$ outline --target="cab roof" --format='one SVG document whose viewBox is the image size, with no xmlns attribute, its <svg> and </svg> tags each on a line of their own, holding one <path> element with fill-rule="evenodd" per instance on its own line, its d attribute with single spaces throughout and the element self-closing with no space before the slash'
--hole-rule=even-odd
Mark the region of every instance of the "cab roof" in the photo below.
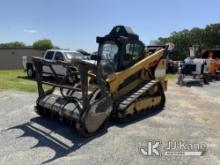
<svg viewBox="0 0 220 165">
<path fill-rule="evenodd" d="M 48 49 L 45 51 L 50 51 L 63 52 L 72 52 L 77 53 L 79 52 L 73 51 L 62 49 Z"/>
</svg>

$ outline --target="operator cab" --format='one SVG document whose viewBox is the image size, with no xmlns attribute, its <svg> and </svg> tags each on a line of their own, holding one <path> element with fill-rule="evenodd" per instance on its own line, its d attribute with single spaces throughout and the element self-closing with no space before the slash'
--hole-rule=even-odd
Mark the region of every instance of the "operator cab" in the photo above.
<svg viewBox="0 0 220 165">
<path fill-rule="evenodd" d="M 98 56 L 99 64 L 101 65 L 102 69 L 102 73 L 105 77 L 106 76 L 111 73 L 116 72 L 127 69 L 128 68 L 135 63 L 141 59 L 144 58 L 144 43 L 139 40 L 139 36 L 133 32 L 131 28 L 130 27 L 122 26 L 115 26 L 109 34 L 103 37 L 97 37 L 97 43 L 99 43 Z"/>
</svg>

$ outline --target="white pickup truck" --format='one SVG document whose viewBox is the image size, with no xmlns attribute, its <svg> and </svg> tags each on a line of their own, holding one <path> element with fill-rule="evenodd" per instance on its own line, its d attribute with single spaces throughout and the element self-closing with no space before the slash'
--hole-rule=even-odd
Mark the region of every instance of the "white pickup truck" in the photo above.
<svg viewBox="0 0 220 165">
<path fill-rule="evenodd" d="M 85 61 L 88 57 L 82 55 L 81 53 L 72 51 L 62 50 L 60 50 L 50 49 L 44 52 L 43 58 L 50 61 L 55 61 L 57 60 L 66 62 L 70 62 L 72 58 L 85 59 Z M 35 70 L 32 59 L 33 59 L 33 57 L 23 56 L 22 59 L 23 67 L 26 72 L 28 77 L 31 78 L 35 77 Z M 66 68 L 65 68 L 61 65 L 55 64 L 54 63 L 53 68 L 58 75 L 65 76 L 66 72 Z M 43 69 L 44 75 L 51 75 L 52 73 L 51 69 L 47 66 L 43 66 Z M 77 69 L 76 67 L 75 69 Z"/>
</svg>

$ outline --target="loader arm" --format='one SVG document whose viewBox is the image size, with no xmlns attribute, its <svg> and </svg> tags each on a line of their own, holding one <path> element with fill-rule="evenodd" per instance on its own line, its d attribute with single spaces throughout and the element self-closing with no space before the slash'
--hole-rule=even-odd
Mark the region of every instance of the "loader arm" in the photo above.
<svg viewBox="0 0 220 165">
<path fill-rule="evenodd" d="M 120 85 L 121 84 L 128 78 L 134 74 L 138 72 L 143 69 L 148 69 L 152 63 L 153 65 L 154 61 L 156 63 L 158 63 L 161 58 L 164 54 L 165 49 L 161 49 L 150 55 L 144 58 L 140 61 L 135 64 L 129 68 L 125 70 L 119 72 L 113 73 L 108 76 L 106 80 L 108 83 L 110 88 L 110 92 L 113 93 L 115 93 Z"/>
</svg>

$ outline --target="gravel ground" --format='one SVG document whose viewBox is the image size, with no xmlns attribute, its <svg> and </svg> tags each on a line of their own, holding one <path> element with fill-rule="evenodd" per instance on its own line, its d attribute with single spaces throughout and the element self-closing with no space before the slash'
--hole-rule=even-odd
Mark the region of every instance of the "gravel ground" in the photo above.
<svg viewBox="0 0 220 165">
<path fill-rule="evenodd" d="M 37 95 L 32 93 L 28 93 L 8 91 L 0 92 L 0 164 L 4 165 L 11 164 L 21 164 L 25 165 L 34 164 L 92 164 L 96 165 L 101 164 L 161 164 L 168 164 L 172 165 L 181 164 L 204 164 L 216 165 L 220 163 L 220 82 L 213 82 L 208 85 L 201 86 L 196 83 L 188 85 L 184 87 L 179 87 L 171 80 L 166 94 L 167 98 L 166 107 L 159 114 L 143 119 L 131 124 L 123 125 L 110 123 L 107 132 L 100 134 L 95 137 L 85 139 L 79 137 L 75 130 L 64 124 L 48 118 L 41 118 L 33 112 L 33 108 Z M 187 144 L 197 143 L 206 145 L 206 151 L 203 156 L 167 156 L 163 155 L 164 147 L 170 140 L 173 141 L 183 142 Z M 160 140 L 163 145 L 159 148 L 163 156 L 145 156 L 139 152 L 139 147 L 145 146 L 149 140 Z"/>
</svg>

